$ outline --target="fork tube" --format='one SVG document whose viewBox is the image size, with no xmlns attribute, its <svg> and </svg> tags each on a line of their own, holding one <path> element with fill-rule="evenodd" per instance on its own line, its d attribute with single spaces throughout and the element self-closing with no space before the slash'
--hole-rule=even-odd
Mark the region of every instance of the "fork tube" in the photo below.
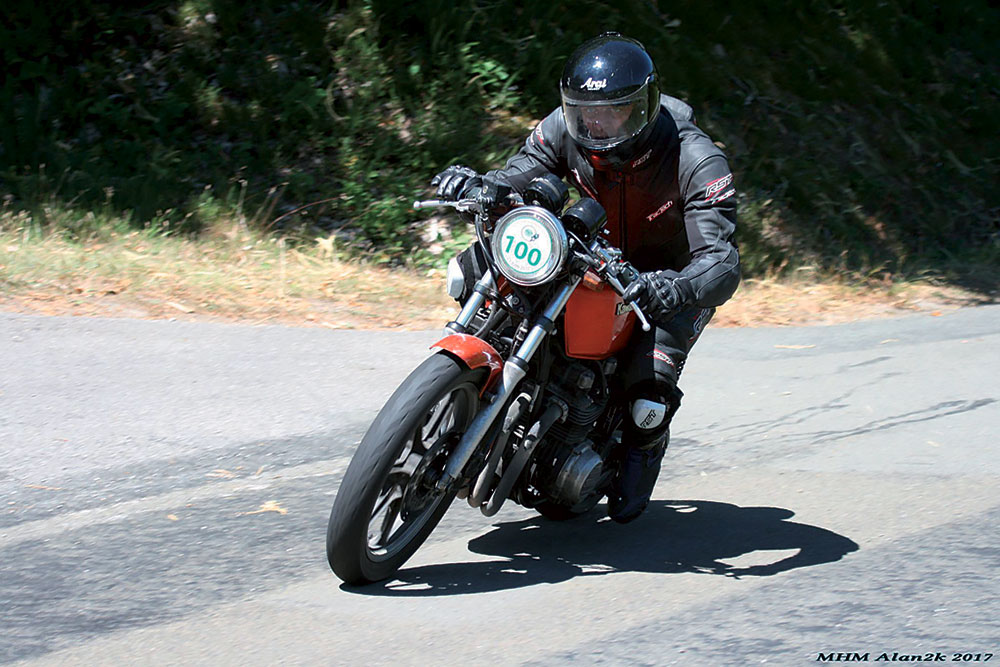
<svg viewBox="0 0 1000 667">
<path fill-rule="evenodd" d="M 497 392 L 489 405 L 482 409 L 472 422 L 453 453 L 449 457 L 443 474 L 438 483 L 438 489 L 445 489 L 459 479 L 462 472 L 478 446 L 502 411 L 509 397 L 527 373 L 528 365 L 546 335 L 552 331 L 556 319 L 565 307 L 570 297 L 583 276 L 574 276 L 569 283 L 563 285 L 541 316 L 537 318 L 533 327 L 515 354 L 505 362 Z"/>
<path fill-rule="evenodd" d="M 487 294 L 493 286 L 494 283 L 491 271 L 488 268 L 478 282 L 475 284 L 473 293 L 466 302 L 456 319 L 446 325 L 445 331 L 445 335 L 449 335 L 455 333 L 466 333 L 473 318 L 485 301 Z"/>
<path fill-rule="evenodd" d="M 514 356 L 510 361 L 521 360 L 526 366 L 534 354 L 547 333 L 551 333 L 555 320 L 565 307 L 574 290 L 582 279 L 582 277 L 576 277 L 570 282 L 564 285 L 535 324 Z"/>
</svg>

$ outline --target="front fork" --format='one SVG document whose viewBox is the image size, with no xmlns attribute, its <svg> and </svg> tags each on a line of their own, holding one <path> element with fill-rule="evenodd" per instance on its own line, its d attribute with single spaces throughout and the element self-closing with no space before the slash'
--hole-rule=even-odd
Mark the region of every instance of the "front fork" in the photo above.
<svg viewBox="0 0 1000 667">
<path fill-rule="evenodd" d="M 448 323 L 445 328 L 445 335 L 468 333 L 468 328 L 477 312 L 484 304 L 488 295 L 495 286 L 491 270 L 487 269 L 474 286 L 473 292 L 467 300 L 459 314 L 454 321 Z"/>
<path fill-rule="evenodd" d="M 505 363 L 496 392 L 490 403 L 479 412 L 448 459 L 444 472 L 438 483 L 438 489 L 443 491 L 456 483 L 479 445 L 501 413 L 508 400 L 527 373 L 529 363 L 547 335 L 553 331 L 555 321 L 563 310 L 583 276 L 575 275 L 559 289 L 542 314 L 535 321 L 524 341 L 513 355 Z M 491 272 L 487 271 L 477 283 L 474 293 L 466 303 L 456 320 L 448 325 L 448 333 L 465 332 L 475 314 L 485 301 L 486 294 L 493 281 Z"/>
</svg>

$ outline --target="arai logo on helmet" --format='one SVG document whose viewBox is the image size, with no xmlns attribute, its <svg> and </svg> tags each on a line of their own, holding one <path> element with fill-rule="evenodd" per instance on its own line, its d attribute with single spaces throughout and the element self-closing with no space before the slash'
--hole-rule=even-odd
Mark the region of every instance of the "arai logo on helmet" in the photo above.
<svg viewBox="0 0 1000 667">
<path fill-rule="evenodd" d="M 597 80 L 593 79 L 592 77 L 588 77 L 587 81 L 583 85 L 582 87 L 590 91 L 596 91 L 604 89 L 607 85 L 607 79 Z"/>
</svg>

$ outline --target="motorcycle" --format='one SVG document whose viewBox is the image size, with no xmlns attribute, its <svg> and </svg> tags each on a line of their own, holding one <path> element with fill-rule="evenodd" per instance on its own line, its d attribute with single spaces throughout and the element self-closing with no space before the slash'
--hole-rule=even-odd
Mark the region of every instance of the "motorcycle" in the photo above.
<svg viewBox="0 0 1000 667">
<path fill-rule="evenodd" d="M 537 177 L 520 196 L 503 184 L 487 179 L 478 196 L 457 201 L 417 201 L 413 207 L 452 207 L 475 224 L 477 243 L 487 263 L 455 320 L 447 324 L 444 337 L 432 346 L 433 352 L 398 387 L 373 421 L 347 468 L 330 515 L 327 533 L 327 561 L 336 575 L 350 585 L 371 583 L 391 577 L 427 538 L 457 496 L 492 517 L 508 499 L 557 521 L 586 514 L 607 494 L 617 469 L 626 404 L 618 375 L 618 360 L 638 322 L 647 332 L 651 325 L 638 307 L 623 300 L 625 289 L 639 274 L 602 235 L 607 220 L 603 207 L 593 199 L 582 198 L 567 208 L 569 190 L 557 177 Z M 449 293 L 456 297 L 471 280 L 454 260 L 449 266 Z"/>
</svg>

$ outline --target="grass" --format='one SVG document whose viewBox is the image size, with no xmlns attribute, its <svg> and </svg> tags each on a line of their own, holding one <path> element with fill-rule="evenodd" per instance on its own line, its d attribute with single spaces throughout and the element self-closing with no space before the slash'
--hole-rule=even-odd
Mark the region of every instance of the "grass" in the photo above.
<svg viewBox="0 0 1000 667">
<path fill-rule="evenodd" d="M 441 269 L 391 269 L 356 258 L 345 259 L 334 236 L 304 242 L 291 238 L 269 236 L 244 227 L 234 220 L 219 221 L 198 240 L 148 229 L 136 230 L 120 224 L 109 224 L 106 232 L 76 239 L 64 231 L 41 233 L 26 213 L 0 215 L 0 308 L 42 313 L 157 318 L 217 319 L 255 323 L 277 322 L 343 328 L 433 328 L 444 325 L 453 314 L 453 303 L 444 293 Z"/>
<path fill-rule="evenodd" d="M 41 314 L 199 320 L 359 329 L 434 329 L 443 326 L 457 312 L 454 302 L 445 294 L 443 269 L 390 268 L 345 251 L 334 236 L 316 239 L 271 236 L 249 228 L 238 218 L 220 217 L 197 239 L 165 232 L 150 223 L 143 230 L 132 229 L 124 220 L 108 216 L 83 237 L 63 229 L 44 232 L 29 213 L 5 211 L 0 212 L 0 309 Z M 735 298 L 719 310 L 713 326 L 750 326 L 830 323 L 911 312 L 935 312 L 988 300 L 931 278 L 895 280 L 885 274 L 835 278 L 806 269 L 787 275 L 777 272 L 745 280 Z M 69 218 L 76 214 L 53 208 L 46 215 Z"/>
</svg>

